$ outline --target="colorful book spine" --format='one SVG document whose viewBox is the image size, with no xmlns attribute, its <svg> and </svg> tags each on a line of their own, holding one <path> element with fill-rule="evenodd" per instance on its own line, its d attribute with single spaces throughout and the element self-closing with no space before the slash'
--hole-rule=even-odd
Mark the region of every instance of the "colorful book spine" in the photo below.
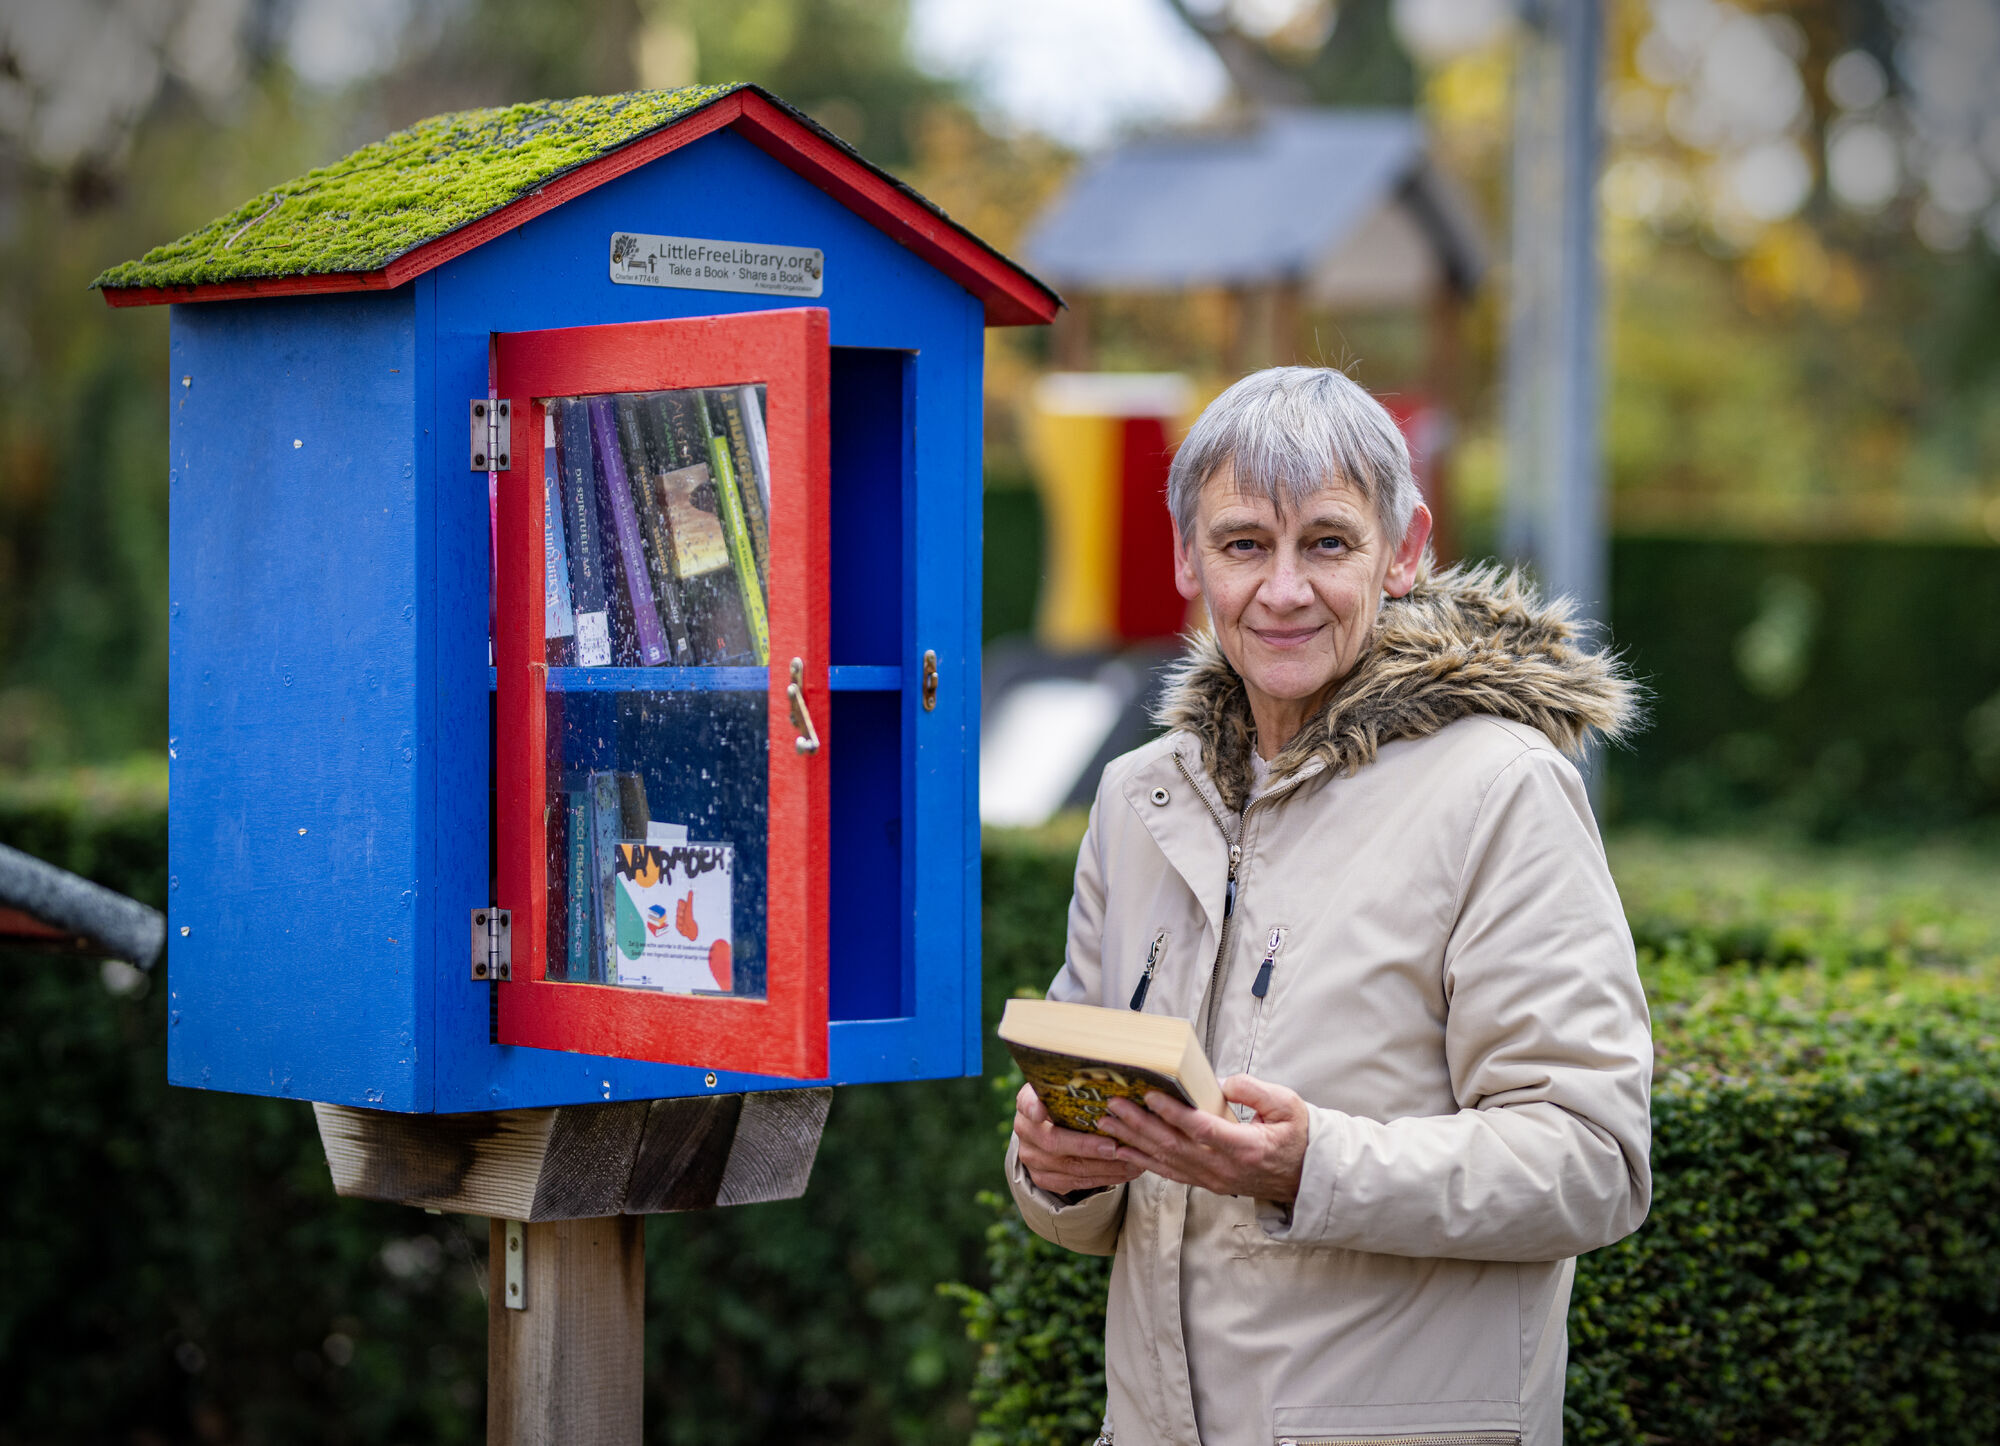
<svg viewBox="0 0 2000 1446">
<path fill-rule="evenodd" d="M 611 664 L 611 642 L 603 544 L 595 498 L 596 486 L 588 409 L 580 400 L 557 401 L 563 515 L 567 535 L 578 666 L 602 668 Z"/>
<path fill-rule="evenodd" d="M 550 786 L 545 801 L 544 820 L 547 854 L 553 865 L 548 869 L 545 923 L 545 979 L 560 981 L 566 977 L 567 943 L 568 834 L 567 794 L 558 786 Z"/>
<path fill-rule="evenodd" d="M 638 658 L 643 666 L 666 664 L 673 657 L 656 607 L 630 480 L 618 436 L 616 404 L 612 397 L 598 396 L 588 401 L 593 441 L 597 452 L 605 491 L 604 496 L 619 551 L 626 595 L 629 599 Z"/>
<path fill-rule="evenodd" d="M 718 389 L 714 394 L 717 401 L 721 428 L 725 432 L 747 524 L 758 580 L 767 598 L 770 569 L 770 544 L 767 512 L 764 493 L 757 484 L 757 469 L 741 399 L 741 389 Z"/>
<path fill-rule="evenodd" d="M 706 393 L 697 393 L 696 410 L 707 436 L 710 467 L 722 521 L 757 664 L 769 664 L 769 623 L 763 587 L 759 579 L 753 546 L 750 538 L 740 486 L 737 481 L 726 432 L 711 414 Z"/>
<path fill-rule="evenodd" d="M 592 825 L 589 793 L 583 789 L 565 790 L 566 814 L 565 965 L 562 977 L 571 982 L 587 982 L 593 950 L 593 920 L 591 908 L 591 863 Z"/>
<path fill-rule="evenodd" d="M 659 610 L 659 619 L 666 636 L 672 664 L 684 666 L 694 662 L 684 600 L 672 566 L 672 538 L 657 483 L 662 471 L 662 456 L 646 428 L 641 399 L 628 395 L 616 399 L 617 423 L 630 485 L 630 494 L 644 547 L 647 572 Z"/>
<path fill-rule="evenodd" d="M 586 966 L 589 983 L 615 983 L 615 849 L 621 829 L 621 808 L 617 776 L 610 772 L 593 772 L 588 776 L 591 817 L 591 880 L 593 948 Z"/>
<path fill-rule="evenodd" d="M 545 638 L 549 640 L 574 638 L 575 618 L 571 601 L 568 551 L 564 529 L 560 474 L 553 411 L 545 413 L 544 466 L 545 500 L 544 531 L 545 576 Z"/>
<path fill-rule="evenodd" d="M 683 590 L 698 661 L 707 665 L 738 665 L 756 662 L 754 646 L 736 583 L 708 457 L 708 441 L 697 412 L 695 392 L 679 391 L 660 394 L 650 410 L 663 433 L 663 449 L 669 469 L 660 479 L 660 494 L 673 540 L 675 572 Z"/>
<path fill-rule="evenodd" d="M 748 385 L 738 388 L 739 401 L 749 438 L 757 484 L 767 517 L 771 510 L 771 481 L 769 453 L 764 411 L 765 388 L 760 385 Z"/>
</svg>

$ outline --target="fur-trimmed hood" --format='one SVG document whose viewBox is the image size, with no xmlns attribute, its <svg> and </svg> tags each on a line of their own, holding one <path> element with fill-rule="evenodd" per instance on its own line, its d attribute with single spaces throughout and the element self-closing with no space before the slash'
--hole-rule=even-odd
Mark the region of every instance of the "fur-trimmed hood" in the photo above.
<svg viewBox="0 0 2000 1446">
<path fill-rule="evenodd" d="M 1533 726 L 1572 756 L 1596 739 L 1617 740 L 1640 721 L 1639 691 L 1614 654 L 1589 648 L 1568 599 L 1545 603 L 1522 573 L 1488 565 L 1423 572 L 1407 597 L 1384 600 L 1369 648 L 1320 713 L 1272 760 L 1272 782 L 1282 781 L 1318 759 L 1334 774 L 1350 773 L 1372 761 L 1383 742 L 1427 736 L 1466 716 L 1489 715 Z M 1211 633 L 1206 629 L 1189 639 L 1189 648 L 1170 678 L 1156 718 L 1169 729 L 1186 731 L 1199 740 L 1204 768 L 1231 809 L 1240 811 L 1249 796 L 1254 725 L 1243 685 Z"/>
</svg>

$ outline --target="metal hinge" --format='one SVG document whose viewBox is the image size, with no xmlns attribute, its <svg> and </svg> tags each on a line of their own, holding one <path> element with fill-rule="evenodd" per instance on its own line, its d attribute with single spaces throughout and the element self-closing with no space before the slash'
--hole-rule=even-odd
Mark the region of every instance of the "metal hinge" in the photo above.
<svg viewBox="0 0 2000 1446">
<path fill-rule="evenodd" d="M 470 459 L 471 471 L 510 471 L 511 431 L 510 424 L 511 406 L 507 399 L 474 398 L 470 402 Z"/>
<path fill-rule="evenodd" d="M 488 907 L 473 910 L 471 914 L 471 977 L 476 981 L 511 981 L 511 914 L 509 910 Z"/>
<path fill-rule="evenodd" d="M 526 1277 L 526 1229 L 524 1223 L 516 1220 L 506 1220 L 503 1229 L 506 1251 L 503 1276 L 505 1289 L 504 1304 L 508 1309 L 525 1310 L 528 1304 L 525 1293 Z"/>
</svg>

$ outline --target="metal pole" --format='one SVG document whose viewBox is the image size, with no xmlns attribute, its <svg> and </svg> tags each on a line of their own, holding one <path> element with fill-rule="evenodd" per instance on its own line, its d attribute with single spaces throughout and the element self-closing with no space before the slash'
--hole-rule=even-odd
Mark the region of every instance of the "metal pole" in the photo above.
<svg viewBox="0 0 2000 1446">
<path fill-rule="evenodd" d="M 1501 540 L 1505 552 L 1534 566 L 1548 592 L 1571 596 L 1587 616 L 1601 620 L 1609 614 L 1599 432 L 1601 398 L 1596 196 L 1600 141 L 1597 110 L 1602 33 L 1601 0 L 1524 0 L 1515 77 L 1510 316 L 1506 386 L 1507 482 Z"/>
<path fill-rule="evenodd" d="M 1600 443 L 1600 333 L 1596 195 L 1600 154 L 1598 107 L 1602 25 L 1601 0 L 1562 0 L 1563 213 L 1559 323 L 1559 398 L 1555 441 L 1559 451 L 1548 531 L 1547 582 L 1551 591 L 1573 597 L 1587 616 L 1607 621 L 1609 608 Z"/>
</svg>

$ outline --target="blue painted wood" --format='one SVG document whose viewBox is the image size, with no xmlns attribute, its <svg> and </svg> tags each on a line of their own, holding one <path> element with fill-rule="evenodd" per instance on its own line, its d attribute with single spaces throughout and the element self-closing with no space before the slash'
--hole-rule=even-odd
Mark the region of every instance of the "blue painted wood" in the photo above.
<svg viewBox="0 0 2000 1446">
<path fill-rule="evenodd" d="M 465 466 L 465 401 L 485 394 L 491 333 L 791 306 L 786 298 L 615 286 L 606 273 L 613 229 L 821 247 L 834 352 L 831 780 L 834 797 L 831 1082 L 929 1078 L 978 1068 L 977 825 L 967 747 L 976 725 L 981 308 L 966 292 L 743 140 L 720 133 L 533 220 L 393 293 L 177 307 L 173 343 L 175 390 L 172 565 L 173 927 L 170 1071 L 176 1082 L 393 1109 L 452 1111 L 709 1093 L 701 1064 L 666 1066 L 491 1045 L 488 987 L 468 977 L 467 915 L 494 900 L 491 818 L 492 687 L 487 635 L 487 479 Z M 690 678 L 655 670 L 557 670 L 568 708 L 611 707 L 616 690 L 767 687 L 764 670 L 688 670 Z M 923 711 L 916 686 L 927 647 L 942 664 L 938 709 Z M 799 1083 L 722 1074 L 718 1092 Z"/>
<path fill-rule="evenodd" d="M 834 664 L 829 668 L 829 689 L 835 692 L 869 692 L 873 691 L 896 692 L 903 686 L 903 670 L 898 665 Z"/>
<path fill-rule="evenodd" d="M 900 1016 L 836 1019 L 830 1035 L 833 1082 L 956 1075 L 966 1067 L 967 1000 L 965 955 L 976 948 L 977 908 L 965 898 L 964 767 L 931 755 L 962 738 L 967 694 L 950 692 L 977 647 L 976 615 L 968 621 L 960 563 L 979 494 L 976 442 L 966 443 L 976 416 L 983 337 L 979 307 L 965 292 L 745 142 L 726 134 L 705 140 L 537 219 L 438 270 L 438 475 L 463 462 L 452 429 L 484 374 L 488 333 L 796 305 L 783 298 L 615 286 L 607 280 L 609 235 L 615 229 L 818 245 L 826 254 L 825 290 L 838 376 L 856 377 L 869 369 L 841 360 L 845 347 L 900 351 L 901 399 L 902 434 L 892 456 L 876 441 L 849 437 L 840 407 L 833 413 L 834 491 L 897 497 L 890 516 L 871 519 L 887 536 L 835 560 L 834 669 L 871 688 L 895 688 L 897 765 L 886 775 L 865 740 L 886 741 L 863 700 L 857 727 L 845 715 L 856 694 L 836 699 L 830 753 L 835 789 L 895 787 L 895 810 L 875 809 L 876 826 L 900 817 L 899 854 L 891 877 L 845 869 L 850 904 L 866 903 L 896 936 L 892 966 L 871 943 L 861 968 L 847 971 L 843 944 L 832 962 L 843 1012 L 873 1012 L 893 996 Z M 707 1093 L 700 1067 L 661 1066 L 488 1045 L 484 991 L 449 966 L 439 969 L 437 1108 L 448 1110 Z M 440 640 L 441 696 L 486 687 L 483 615 L 476 636 Z M 470 537 L 484 527 L 483 492 L 448 517 L 449 480 L 440 486 L 439 536 Z M 948 662 L 939 712 L 924 714 L 914 685 L 927 646 Z M 724 1074 L 716 1089 L 768 1088 L 785 1082 Z M 462 855 L 483 853 L 486 819 L 466 811 L 462 823 L 479 841 Z M 890 461 L 889 482 L 854 470 L 868 456 Z M 928 835 L 944 855 L 924 860 L 918 839 Z M 856 816 L 855 847 L 867 825 Z"/>
<path fill-rule="evenodd" d="M 686 692 L 763 691 L 769 686 L 770 676 L 767 667 L 629 667 L 589 669 L 557 666 L 548 670 L 548 692 Z M 830 665 L 829 688 L 834 691 L 893 691 L 901 688 L 902 670 L 897 665 Z"/>
<path fill-rule="evenodd" d="M 959 708 L 959 883 L 962 990 L 958 1012 L 962 1021 L 963 1053 L 960 1072 L 975 1077 L 983 1074 L 984 1021 L 982 1015 L 982 855 L 978 797 L 979 777 L 983 619 L 983 405 L 984 320 L 968 318 L 968 334 L 963 356 L 964 394 L 971 403 L 960 412 L 963 419 L 961 474 L 976 484 L 958 493 L 965 511 L 959 530 L 962 585 L 959 676 L 955 690 Z"/>
<path fill-rule="evenodd" d="M 419 638 L 428 608 L 416 454 L 416 305 L 407 290 L 398 294 L 217 303 L 174 307 L 170 573 L 169 1078 L 179 1084 L 415 1111 L 432 1106 L 432 1077 L 425 1065 L 432 952 L 424 944 L 426 702 Z"/>
<path fill-rule="evenodd" d="M 552 667 L 548 670 L 548 692 L 669 693 L 763 691 L 769 687 L 769 670 L 764 667 L 663 667 L 616 667 L 600 668 Z"/>
<path fill-rule="evenodd" d="M 550 668 L 548 691 L 696 691 L 759 690 L 768 685 L 768 671 L 757 668 L 718 667 L 697 669 L 661 668 L 612 669 Z M 902 669 L 897 665 L 838 664 L 829 666 L 828 686 L 831 691 L 897 691 L 902 687 Z M 497 669 L 489 668 L 486 676 L 489 691 L 497 687 Z"/>
</svg>

